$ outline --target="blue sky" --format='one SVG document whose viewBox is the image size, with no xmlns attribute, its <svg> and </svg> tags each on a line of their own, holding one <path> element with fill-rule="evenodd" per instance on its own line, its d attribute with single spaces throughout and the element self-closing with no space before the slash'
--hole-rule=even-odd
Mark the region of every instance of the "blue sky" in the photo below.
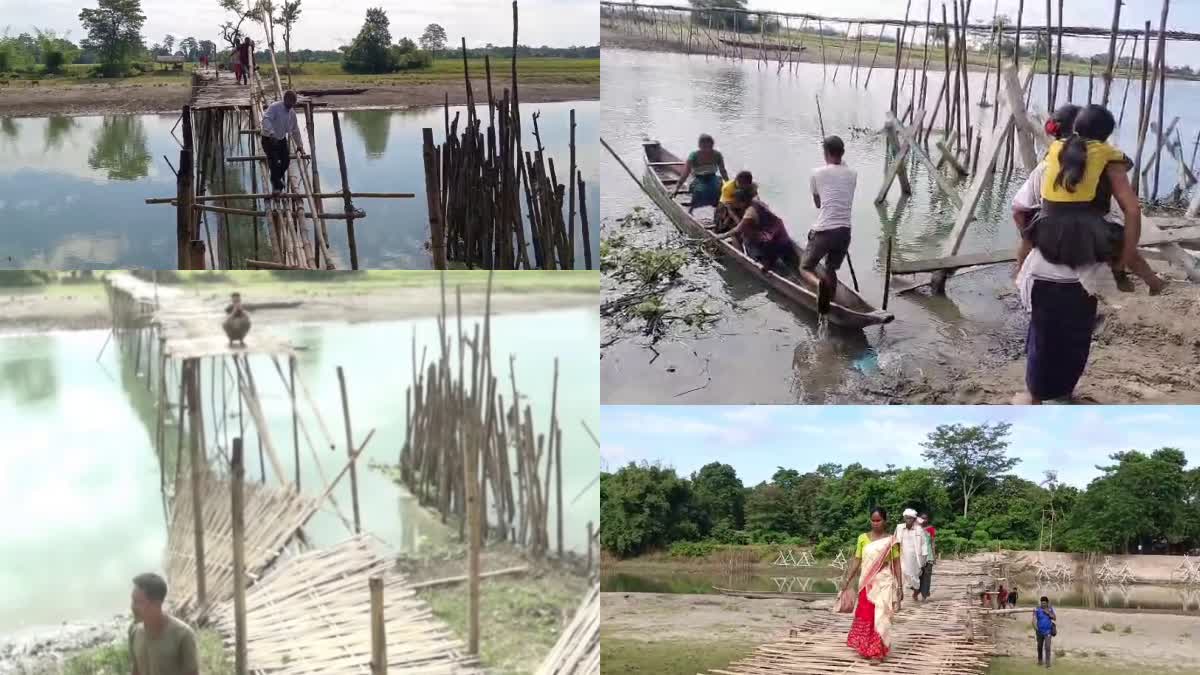
<svg viewBox="0 0 1200 675">
<path fill-rule="evenodd" d="M 938 424 L 1012 422 L 1009 454 L 1023 459 L 1013 472 L 1029 480 L 1042 481 L 1044 470 L 1058 470 L 1060 480 L 1081 488 L 1098 475 L 1095 464 L 1106 464 L 1110 453 L 1131 449 L 1150 451 L 1166 445 L 1184 450 L 1191 468 L 1200 463 L 1200 445 L 1196 431 L 1200 423 L 1200 406 L 1058 406 L 1032 407 L 934 406 L 610 406 L 601 406 L 601 452 L 603 469 L 612 471 L 631 461 L 662 462 L 686 476 L 713 460 L 732 465 L 747 486 L 769 479 L 779 465 L 805 472 L 827 461 L 845 465 L 857 462 L 872 468 L 926 466 L 919 445 Z"/>
<path fill-rule="evenodd" d="M 752 9 L 815 13 L 820 15 L 853 18 L 903 18 L 907 0 L 784 0 L 750 0 L 748 7 Z M 1111 27 L 1113 0 L 1070 0 L 1064 3 L 1063 14 L 1064 25 L 1077 25 Z M 1152 30 L 1156 30 L 1160 22 L 1162 0 L 1125 0 L 1121 13 L 1121 27 L 1142 30 L 1147 19 L 1151 21 Z M 1195 0 L 1176 0 L 1171 3 L 1168 20 L 1168 30 L 1200 32 L 1200 3 Z M 995 6 L 997 13 L 1006 14 L 1015 20 L 1020 0 L 973 0 L 969 18 L 972 23 L 990 21 Z M 1190 65 L 1194 68 L 1200 67 L 1200 43 L 1167 42 L 1167 60 L 1169 65 Z M 1107 52 L 1107 39 L 1075 39 L 1065 38 L 1064 50 L 1086 55 Z M 1022 25 L 1035 24 L 1044 26 L 1046 22 L 1045 2 L 1041 0 L 1025 0 Z M 927 2 L 913 0 L 909 18 L 924 20 Z M 940 22 L 942 1 L 932 1 L 932 16 Z M 1053 0 L 1052 4 L 1057 26 L 1058 0 Z M 953 11 L 951 2 L 946 2 L 949 15 Z"/>
<path fill-rule="evenodd" d="M 506 0 L 447 0 L 435 3 L 383 2 L 376 0 L 301 0 L 301 19 L 294 29 L 293 45 L 301 48 L 330 50 L 351 42 L 360 29 L 368 7 L 383 7 L 388 14 L 392 38 L 408 37 L 415 40 L 429 23 L 440 23 L 446 30 L 450 45 L 457 47 L 464 36 L 469 47 L 510 44 L 512 39 L 511 2 Z M 599 0 L 519 0 L 519 39 L 522 44 L 541 46 L 594 45 L 598 43 Z M 220 7 L 217 0 L 142 0 L 141 5 L 146 18 L 143 34 L 147 44 L 159 42 L 168 32 L 178 39 L 188 36 L 219 42 L 219 25 L 230 17 Z M 33 27 L 54 29 L 77 43 L 87 36 L 77 18 L 81 8 L 98 6 L 96 0 L 0 0 L 0 35 L 7 28 L 12 36 L 26 31 L 34 35 Z M 263 30 L 254 26 L 249 33 L 256 41 L 261 38 Z M 277 46 L 282 51 L 282 38 L 277 34 Z"/>
</svg>

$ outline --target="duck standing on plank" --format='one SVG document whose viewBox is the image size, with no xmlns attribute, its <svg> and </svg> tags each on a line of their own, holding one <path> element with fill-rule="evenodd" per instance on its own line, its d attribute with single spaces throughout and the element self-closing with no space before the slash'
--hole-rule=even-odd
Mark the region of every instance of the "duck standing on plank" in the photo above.
<svg viewBox="0 0 1200 675">
<path fill-rule="evenodd" d="M 231 296 L 231 304 L 226 307 L 226 317 L 223 322 L 222 326 L 230 342 L 231 347 L 236 341 L 245 347 L 244 339 L 251 327 L 250 317 L 241 304 L 240 294 L 235 292 Z"/>
</svg>

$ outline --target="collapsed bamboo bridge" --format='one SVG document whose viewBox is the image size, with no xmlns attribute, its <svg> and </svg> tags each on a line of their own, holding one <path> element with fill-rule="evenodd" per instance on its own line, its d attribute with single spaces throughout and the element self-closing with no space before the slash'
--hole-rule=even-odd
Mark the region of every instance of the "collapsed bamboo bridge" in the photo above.
<svg viewBox="0 0 1200 675">
<path fill-rule="evenodd" d="M 181 137 L 175 196 L 148 198 L 145 203 L 176 207 L 177 269 L 361 269 L 355 224 L 368 214 L 354 203 L 356 199 L 413 199 L 414 192 L 355 192 L 350 188 L 339 111 L 306 97 L 299 97 L 296 110 L 303 113 L 307 152 L 292 155 L 283 193 L 270 192 L 270 168 L 258 146 L 264 110 L 285 95 L 274 48 L 274 27 L 269 12 L 260 17 L 272 74 L 264 83 L 251 50 L 247 85 L 238 85 L 233 74 L 210 67 L 193 70 L 191 97 L 180 116 Z M 576 269 L 576 251 L 582 249 L 586 270 L 593 266 L 583 173 L 577 166 L 575 110 L 570 110 L 568 171 L 562 184 L 542 143 L 535 111 L 532 118 L 536 149 L 524 150 L 518 85 L 518 6 L 513 1 L 512 87 L 493 92 L 490 56 L 485 58 L 488 127 L 477 117 L 464 37 L 462 56 L 467 97 L 466 118 L 460 127 L 460 112 L 451 120 L 447 93 L 443 144 L 436 144 L 432 127 L 423 129 L 422 157 L 429 228 L 428 246 L 435 270 L 452 266 L 489 269 Z M 323 191 L 317 158 L 315 114 L 326 111 L 332 120 L 341 189 Z M 329 221 L 345 222 L 349 261 L 342 260 L 330 244 Z M 249 173 L 249 192 L 245 192 L 245 173 Z"/>
<path fill-rule="evenodd" d="M 356 462 L 376 433 L 354 436 L 345 373 L 338 367 L 345 437 L 335 438 L 297 367 L 295 347 L 261 328 L 248 334 L 244 345 L 231 345 L 221 330 L 222 304 L 145 279 L 154 273 L 115 273 L 105 276 L 115 345 L 157 403 L 154 435 L 168 535 L 165 565 L 171 611 L 195 624 L 214 626 L 234 654 L 238 673 L 401 672 L 450 674 L 484 672 L 478 659 L 481 523 L 486 523 L 487 498 L 455 498 L 459 514 L 465 516 L 470 566 L 466 592 L 470 594 L 469 639 L 464 645 L 414 592 L 431 583 L 411 584 L 395 567 L 396 554 L 362 527 Z M 589 655 L 592 637 L 598 654 L 598 623 L 589 623 L 588 612 L 599 611 L 585 601 L 557 647 L 546 657 L 543 673 L 586 673 L 574 667 Z M 442 453 L 443 466 L 423 468 L 439 484 L 465 485 L 467 492 L 486 485 L 484 472 L 474 469 L 473 436 L 454 435 L 459 460 Z M 291 406 L 290 439 L 277 436 L 263 409 L 261 367 L 273 367 Z M 347 539 L 330 546 L 318 546 L 304 530 L 318 510 L 332 511 L 347 528 Z M 429 400 L 430 409 L 446 428 L 482 429 L 464 409 L 450 405 L 439 412 Z M 548 541 L 548 508 L 516 514 L 541 545 Z M 301 493 L 302 443 L 321 483 Z M 512 483 L 520 494 L 533 494 L 530 482 L 541 484 L 535 467 Z M 438 374 L 448 391 L 465 391 L 461 372 Z M 323 471 L 321 454 L 340 458 L 341 468 L 333 477 Z M 350 482 L 349 514 L 333 493 L 344 480 Z M 459 313 L 459 350 L 468 341 Z M 547 546 L 529 546 L 534 555 L 546 556 Z M 294 475 L 282 459 L 290 449 Z M 478 340 L 478 324 L 473 349 L 489 344 Z"/>
<path fill-rule="evenodd" d="M 817 611 L 809 612 L 806 619 L 788 628 L 788 636 L 757 647 L 751 655 L 724 668 L 709 670 L 710 675 L 743 675 L 861 673 L 893 673 L 901 675 L 923 675 L 930 672 L 951 675 L 981 675 L 987 672 L 993 649 L 987 618 L 981 611 L 976 594 L 990 579 L 987 562 L 941 561 L 935 568 L 935 593 L 928 602 L 914 603 L 907 598 L 892 623 L 891 650 L 885 662 L 879 663 L 862 658 L 846 642 L 854 615 Z"/>
<path fill-rule="evenodd" d="M 967 231 L 985 192 L 1004 188 L 1034 169 L 1052 140 L 1044 130 L 1045 115 L 1060 102 L 1097 103 L 1115 108 L 1120 98 L 1120 119 L 1124 119 L 1130 84 L 1140 76 L 1142 95 L 1133 101 L 1139 123 L 1131 184 L 1144 203 L 1184 212 L 1180 215 L 1143 217 L 1141 243 L 1146 257 L 1165 261 L 1180 269 L 1189 281 L 1200 282 L 1200 258 L 1192 251 L 1200 247 L 1200 191 L 1195 165 L 1200 129 L 1189 161 L 1178 128 L 1179 119 L 1165 120 L 1166 40 L 1200 41 L 1200 34 L 1167 30 L 1170 0 L 1163 0 L 1157 31 L 1147 20 L 1141 30 L 1120 29 L 1122 0 L 1114 0 L 1111 29 L 1062 25 L 1061 1 L 1057 27 L 1048 1 L 1045 24 L 1024 23 L 1024 2 L 1012 27 L 994 17 L 991 24 L 970 23 L 972 0 L 953 0 L 951 16 L 944 2 L 939 22 L 933 15 L 932 0 L 926 0 L 924 19 L 912 16 L 913 1 L 907 2 L 904 19 L 868 19 L 797 13 L 603 1 L 602 21 L 616 30 L 646 35 L 663 46 L 736 60 L 750 59 L 791 73 L 818 51 L 823 80 L 845 87 L 868 87 L 877 64 L 891 80 L 890 105 L 882 132 L 887 141 L 884 182 L 874 200 L 884 224 L 894 223 L 912 193 L 909 168 L 918 164 L 928 171 L 935 193 L 958 210 L 940 256 L 920 261 L 894 261 L 892 235 L 880 246 L 885 283 L 881 306 L 886 308 L 890 291 L 901 293 L 929 285 L 935 293 L 944 293 L 948 278 L 958 270 L 1016 260 L 1015 251 L 960 252 Z M 1086 94 L 1075 86 L 1075 72 L 1062 73 L 1063 36 L 1107 36 L 1108 55 L 1100 70 L 1090 59 Z M 1045 76 L 1045 110 L 1037 110 L 1031 102 L 1035 72 Z M 986 68 L 982 90 L 972 96 L 969 65 Z M 970 48 L 967 35 L 972 32 L 989 34 L 986 53 Z M 1021 35 L 1034 35 L 1033 60 L 1022 64 Z M 894 216 L 886 212 L 886 200 L 893 185 L 898 183 L 901 195 Z M 1164 174 L 1175 178 L 1164 199 L 1159 184 Z M 880 63 L 880 46 L 889 42 L 891 64 Z M 863 26 L 879 26 L 878 34 L 864 38 Z M 1001 35 L 1016 36 L 1011 46 L 1001 43 Z M 1114 81 L 1125 80 L 1121 93 Z"/>
</svg>

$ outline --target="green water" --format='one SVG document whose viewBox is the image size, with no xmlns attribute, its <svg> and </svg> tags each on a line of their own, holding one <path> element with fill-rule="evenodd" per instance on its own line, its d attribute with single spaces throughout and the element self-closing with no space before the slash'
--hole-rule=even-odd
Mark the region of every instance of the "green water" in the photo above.
<svg viewBox="0 0 1200 675">
<path fill-rule="evenodd" d="M 175 269 L 175 210 L 167 205 L 145 205 L 145 198 L 175 196 L 175 176 L 162 157 L 178 165 L 179 146 L 172 133 L 180 115 L 162 114 L 27 118 L 0 117 L 0 233 L 0 268 L 27 269 Z M 436 144 L 444 141 L 444 109 L 435 107 L 410 110 L 359 110 L 342 112 L 342 131 L 349 182 L 354 191 L 415 193 L 414 199 L 358 199 L 354 204 L 368 214 L 355 225 L 360 269 L 427 269 L 433 265 L 426 247 L 428 223 L 422 155 L 422 128 L 433 127 Z M 593 259 L 598 259 L 599 189 L 598 101 L 524 104 L 524 148 L 535 148 L 531 115 L 536 112 L 542 142 L 563 183 L 569 166 L 569 110 L 576 110 L 577 165 L 585 180 Z M 340 188 L 340 172 L 331 115 L 315 115 L 316 157 L 324 191 Z M 253 252 L 253 225 L 245 216 L 230 217 L 237 260 Z M 340 268 L 350 268 L 348 238 L 345 222 L 331 221 L 327 230 Z M 251 181 L 243 163 L 231 163 L 226 167 L 227 193 L 249 192 Z M 217 251 L 219 220 L 211 216 L 201 229 L 212 253 Z M 324 200 L 326 212 L 343 211 L 342 198 Z M 583 269 L 584 253 L 577 224 L 577 267 Z M 450 107 L 450 118 L 459 113 L 465 121 L 465 106 Z M 252 147 L 244 140 L 235 154 L 251 154 Z M 268 241 L 265 224 L 260 224 L 260 244 Z M 248 209 L 248 203 L 229 204 Z M 486 118 L 486 104 L 478 112 Z"/>
<path fill-rule="evenodd" d="M 166 532 L 155 450 L 155 399 L 111 342 L 98 362 L 106 331 L 76 331 L 0 338 L 0 514 L 0 632 L 75 619 L 100 618 L 127 608 L 130 577 L 145 570 L 162 571 Z M 270 327 L 273 333 L 302 345 L 297 366 L 338 447 L 330 450 L 311 415 L 306 417 L 325 474 L 332 478 L 346 462 L 336 366 L 345 368 L 356 444 L 373 428 L 376 434 L 359 461 L 359 490 L 363 527 L 399 551 L 420 552 L 448 541 L 451 533 L 381 472 L 366 469 L 369 462 L 396 463 L 405 435 L 405 391 L 412 379 L 411 342 L 415 328 L 418 350 L 437 347 L 434 319 L 363 324 L 311 324 Z M 598 522 L 598 485 L 574 499 L 598 475 L 598 452 L 579 420 L 598 430 L 599 397 L 597 340 L 600 321 L 595 308 L 492 317 L 493 350 L 506 383 L 508 354 L 514 354 L 517 385 L 532 405 L 535 425 L 548 427 L 554 356 L 560 357 L 559 415 L 563 429 L 564 541 L 571 550 L 584 551 L 587 521 Z M 273 441 L 289 480 L 293 476 L 290 400 L 269 359 L 250 358 Z M 305 530 L 318 546 L 335 543 L 349 534 L 339 518 L 326 507 L 316 514 Z M 301 436 L 301 480 L 304 493 L 318 496 L 324 486 Z M 257 443 L 247 416 L 247 478 L 260 479 Z M 352 498 L 346 480 L 333 493 L 348 515 Z M 276 482 L 267 460 L 267 482 Z M 463 319 L 468 332 L 475 319 Z M 204 369 L 207 388 L 211 371 Z"/>
</svg>

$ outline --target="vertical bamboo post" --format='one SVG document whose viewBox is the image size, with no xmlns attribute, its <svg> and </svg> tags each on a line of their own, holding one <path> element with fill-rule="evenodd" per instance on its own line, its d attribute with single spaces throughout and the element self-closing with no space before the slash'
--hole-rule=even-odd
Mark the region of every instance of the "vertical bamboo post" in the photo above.
<svg viewBox="0 0 1200 675">
<path fill-rule="evenodd" d="M 468 653 L 475 655 L 479 655 L 480 573 L 480 510 L 478 506 L 477 447 L 472 443 L 463 443 L 463 464 L 466 499 L 465 507 L 467 524 L 469 581 L 468 596 Z"/>
<path fill-rule="evenodd" d="M 184 270 L 191 269 L 191 252 L 193 205 L 194 174 L 191 108 L 185 105 L 182 109 L 184 144 L 180 152 L 177 179 L 177 247 L 178 269 Z"/>
<path fill-rule="evenodd" d="M 889 297 L 892 260 L 893 236 L 889 234 L 886 244 L 886 256 L 884 262 L 884 280 L 883 295 L 881 305 L 882 309 L 886 310 L 888 303 Z"/>
<path fill-rule="evenodd" d="M 574 227 L 576 196 L 576 182 L 570 179 L 576 175 L 576 154 L 575 135 L 576 125 L 575 111 L 573 107 L 569 112 L 570 133 L 569 138 L 570 170 L 568 174 L 569 200 L 567 230 L 568 258 L 572 269 L 575 265 L 575 257 L 574 244 L 575 240 Z"/>
<path fill-rule="evenodd" d="M 198 360 L 193 358 L 184 361 L 184 376 L 188 398 L 191 437 L 189 459 L 190 465 L 195 564 L 196 568 L 196 594 L 198 606 L 202 609 L 207 606 L 207 597 L 203 511 L 202 474 L 204 467 L 204 459 L 201 452 L 201 443 L 203 419 L 200 404 Z"/>
<path fill-rule="evenodd" d="M 1151 24 L 1148 19 L 1144 24 L 1145 38 L 1143 42 L 1143 52 L 1141 82 L 1141 99 L 1139 109 L 1137 144 L 1131 182 L 1131 187 L 1135 194 L 1139 194 L 1142 155 L 1147 118 L 1147 84 L 1149 57 L 1150 29 Z"/>
<path fill-rule="evenodd" d="M 587 526 L 587 543 L 586 547 L 587 551 L 587 565 L 586 569 L 589 575 L 591 573 L 593 566 L 593 548 L 592 544 L 593 538 L 594 525 L 592 521 L 588 521 Z"/>
<path fill-rule="evenodd" d="M 361 533 L 361 527 L 359 503 L 357 487 L 357 478 L 356 463 L 354 459 L 354 449 L 351 424 L 344 372 L 342 367 L 338 365 L 337 370 L 343 409 L 347 448 L 347 455 L 351 459 L 349 468 L 351 485 L 355 534 Z"/>
<path fill-rule="evenodd" d="M 383 578 L 379 574 L 369 578 L 371 630 L 371 675 L 386 675 L 388 668 L 383 593 Z"/>
<path fill-rule="evenodd" d="M 946 92 L 945 101 L 944 130 L 943 139 L 948 139 L 951 126 L 951 107 L 949 53 L 950 53 L 949 38 L 949 27 L 945 2 L 942 2 L 942 25 L 943 41 L 944 63 L 944 87 Z"/>
<path fill-rule="evenodd" d="M 1094 61 L 1089 57 L 1088 87 L 1088 98 L 1087 98 L 1089 105 L 1093 102 L 1094 80 Z"/>
<path fill-rule="evenodd" d="M 1107 107 L 1109 101 L 1111 85 L 1114 71 L 1116 67 L 1116 48 L 1118 32 L 1119 32 L 1121 7 L 1123 0 L 1114 0 L 1114 5 L 1112 26 L 1109 46 L 1108 59 L 1108 64 L 1104 74 L 1104 87 L 1100 104 Z"/>
<path fill-rule="evenodd" d="M 1063 10 L 1064 0 L 1058 0 L 1058 37 L 1055 61 L 1053 97 L 1051 107 L 1052 111 L 1057 98 L 1062 58 L 1063 44 Z"/>
<path fill-rule="evenodd" d="M 586 205 L 586 198 L 585 185 L 581 171 L 577 171 L 577 177 L 579 200 L 579 210 L 585 261 L 585 269 L 589 270 L 593 269 L 592 253 L 590 249 L 590 236 L 588 219 Z"/>
<path fill-rule="evenodd" d="M 1170 0 L 1163 0 L 1158 40 L 1159 94 L 1158 125 L 1160 134 L 1164 134 L 1165 88 L 1165 82 L 1167 75 L 1167 68 L 1165 60 L 1165 36 L 1166 24 L 1168 17 Z M 1156 155 L 1152 199 L 1157 199 L 1158 195 L 1161 159 L 1164 152 L 1160 151 Z M 1165 143 L 1169 143 L 1169 139 L 1163 137 L 1165 149 Z"/>
<path fill-rule="evenodd" d="M 968 63 L 968 47 L 966 39 L 967 24 L 971 0 L 959 0 L 962 13 L 958 27 L 960 59 L 960 67 L 962 71 L 963 96 L 961 106 L 964 116 L 965 129 L 967 129 L 966 141 L 968 153 L 970 149 L 972 124 L 971 119 L 970 89 Z"/>
<path fill-rule="evenodd" d="M 1053 27 L 1052 0 L 1046 0 L 1046 42 L 1047 54 L 1046 87 L 1047 91 L 1046 100 L 1048 114 L 1054 111 L 1053 80 L 1051 73 L 1052 33 Z"/>
<path fill-rule="evenodd" d="M 238 437 L 233 439 L 231 467 L 231 505 L 233 596 L 235 620 L 235 672 L 239 675 L 248 675 L 247 648 L 246 585 L 244 507 L 244 476 L 243 443 L 242 438 Z"/>
<path fill-rule="evenodd" d="M 315 196 L 321 193 L 321 186 L 319 176 L 319 168 L 316 160 L 315 139 L 315 122 L 311 101 L 306 101 L 305 106 L 305 114 L 308 139 L 309 167 L 311 166 L 313 198 L 315 211 L 314 215 L 314 265 L 317 269 L 321 269 L 320 258 L 322 247 L 322 239 L 327 237 L 325 230 L 323 199 Z M 289 68 L 289 79 L 291 74 Z"/>
<path fill-rule="evenodd" d="M 1021 35 L 1023 20 L 1023 13 L 1025 0 L 1019 0 L 1016 28 L 1016 32 L 1014 36 L 1013 63 L 1014 69 L 1019 71 L 1019 62 Z M 1036 50 L 1036 38 L 1035 40 L 1035 52 Z"/>
<path fill-rule="evenodd" d="M 896 48 L 894 68 L 893 84 L 891 94 L 890 109 L 893 114 L 899 117 L 898 106 L 898 99 L 899 79 L 903 46 L 901 29 L 896 28 Z"/>
<path fill-rule="evenodd" d="M 289 357 L 289 395 L 292 411 L 292 429 L 293 433 L 295 486 L 298 493 L 301 488 L 301 469 L 298 436 L 298 416 L 297 414 L 295 372 L 296 366 L 296 357 L 293 355 Z"/>
<path fill-rule="evenodd" d="M 1067 96 L 1063 103 L 1071 103 L 1074 99 L 1073 95 L 1073 91 L 1075 75 L 1073 71 L 1068 74 L 1068 83 Z"/>
<path fill-rule="evenodd" d="M 348 174 L 338 112 L 332 111 L 332 117 L 335 135 L 335 142 L 337 150 L 341 177 L 344 206 L 346 216 L 348 243 L 351 259 L 351 267 L 354 271 L 359 269 L 354 226 L 353 209 L 348 182 Z"/>
<path fill-rule="evenodd" d="M 563 557 L 564 553 L 563 519 L 562 472 L 562 456 L 561 429 L 558 424 L 556 415 L 557 411 L 558 361 L 557 356 L 554 361 L 554 383 L 552 389 L 552 435 L 554 433 L 555 461 L 557 546 L 557 553 L 560 561 Z"/>
<path fill-rule="evenodd" d="M 431 246 L 434 268 L 440 270 L 446 269 L 446 245 L 444 229 L 444 217 L 441 204 L 438 152 L 433 140 L 433 128 L 423 128 L 423 154 L 425 174 L 425 184 L 430 231 Z"/>
<path fill-rule="evenodd" d="M 1132 77 L 1134 60 L 1137 50 L 1138 41 L 1140 36 L 1134 35 L 1134 42 L 1129 55 L 1129 63 L 1127 68 L 1125 77 L 1126 81 L 1125 87 L 1123 92 L 1121 108 L 1117 124 L 1118 129 L 1121 127 L 1126 106 L 1128 94 Z"/>
<path fill-rule="evenodd" d="M 864 89 L 869 88 L 869 83 L 880 49 L 883 39 L 884 32 L 886 31 L 886 26 L 881 28 L 876 40 L 876 47 L 872 57 L 871 63 L 869 65 L 866 80 L 864 84 Z"/>
</svg>

